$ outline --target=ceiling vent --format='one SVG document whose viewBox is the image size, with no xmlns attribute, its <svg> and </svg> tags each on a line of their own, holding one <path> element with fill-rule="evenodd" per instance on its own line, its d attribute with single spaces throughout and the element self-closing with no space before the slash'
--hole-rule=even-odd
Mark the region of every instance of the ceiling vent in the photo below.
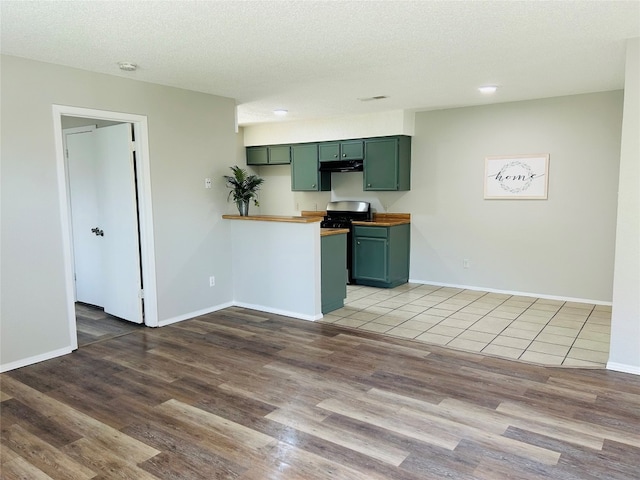
<svg viewBox="0 0 640 480">
<path fill-rule="evenodd" d="M 366 102 L 380 100 L 388 98 L 389 97 L 384 95 L 381 95 L 377 96 L 362 98 L 358 98 L 359 101 Z"/>
</svg>

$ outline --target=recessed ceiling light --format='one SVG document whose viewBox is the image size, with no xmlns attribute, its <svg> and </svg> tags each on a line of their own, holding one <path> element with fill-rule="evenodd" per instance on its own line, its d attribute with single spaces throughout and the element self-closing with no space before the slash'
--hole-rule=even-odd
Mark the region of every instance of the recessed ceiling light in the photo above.
<svg viewBox="0 0 640 480">
<path fill-rule="evenodd" d="M 273 111 L 274 114 L 280 116 L 284 116 L 288 114 L 288 110 L 284 109 L 277 109 Z"/>
<path fill-rule="evenodd" d="M 495 85 L 486 85 L 478 88 L 479 91 L 483 94 L 492 94 L 496 92 L 498 87 Z"/>
<path fill-rule="evenodd" d="M 129 72 L 135 71 L 137 69 L 137 65 L 135 63 L 127 62 L 119 62 L 118 65 L 121 70 Z"/>
</svg>

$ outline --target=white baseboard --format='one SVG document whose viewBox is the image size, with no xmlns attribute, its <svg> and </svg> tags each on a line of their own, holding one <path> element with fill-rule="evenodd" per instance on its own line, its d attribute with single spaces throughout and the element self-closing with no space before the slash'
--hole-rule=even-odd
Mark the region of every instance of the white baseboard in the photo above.
<svg viewBox="0 0 640 480">
<path fill-rule="evenodd" d="M 160 327 L 166 326 L 172 324 L 186 320 L 192 319 L 199 316 L 204 315 L 218 311 L 235 305 L 233 302 L 226 302 L 226 303 L 205 309 L 181 315 L 164 320 L 159 321 L 157 326 Z"/>
<path fill-rule="evenodd" d="M 12 370 L 48 360 L 71 353 L 73 351 L 71 347 L 66 347 L 60 349 L 34 356 L 26 358 L 13 362 L 6 364 L 0 365 L 0 373 Z"/>
<path fill-rule="evenodd" d="M 619 372 L 627 373 L 631 374 L 640 375 L 640 366 L 636 366 L 632 365 L 622 364 L 614 362 L 608 362 L 606 366 L 607 369 Z"/>
<path fill-rule="evenodd" d="M 445 287 L 465 289 L 468 290 L 479 291 L 529 297 L 571 302 L 582 303 L 597 305 L 612 306 L 612 302 L 599 300 L 571 297 L 558 296 L 528 292 L 522 292 L 481 287 L 465 285 L 451 284 L 446 283 L 425 281 L 423 280 L 409 279 L 409 283 L 412 283 Z"/>
<path fill-rule="evenodd" d="M 298 312 L 294 312 L 277 309 L 260 305 L 249 304 L 241 302 L 234 302 L 234 306 L 251 309 L 264 312 L 305 320 L 310 321 L 315 321 L 323 318 L 323 315 L 321 314 L 315 316 L 302 314 Z"/>
</svg>

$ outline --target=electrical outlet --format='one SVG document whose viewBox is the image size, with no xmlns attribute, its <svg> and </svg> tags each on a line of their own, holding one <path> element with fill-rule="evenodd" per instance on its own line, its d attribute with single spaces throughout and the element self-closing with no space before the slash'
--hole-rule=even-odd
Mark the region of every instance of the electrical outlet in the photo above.
<svg viewBox="0 0 640 480">
<path fill-rule="evenodd" d="M 210 287 L 216 286 L 215 285 L 215 276 L 210 276 L 209 279 L 209 283 Z"/>
<path fill-rule="evenodd" d="M 463 268 L 465 269 L 469 269 L 470 267 L 470 260 L 468 259 L 463 259 Z"/>
<path fill-rule="evenodd" d="M 212 188 L 212 183 L 210 178 L 205 178 L 205 188 L 208 189 Z"/>
</svg>

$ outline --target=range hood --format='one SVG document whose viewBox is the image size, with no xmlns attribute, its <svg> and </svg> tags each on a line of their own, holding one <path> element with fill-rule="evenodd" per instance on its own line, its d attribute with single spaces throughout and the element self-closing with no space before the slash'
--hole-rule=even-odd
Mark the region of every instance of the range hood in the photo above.
<svg viewBox="0 0 640 480">
<path fill-rule="evenodd" d="M 336 161 L 332 161 L 320 162 L 319 171 L 324 172 L 363 172 L 363 160 L 338 160 Z"/>
</svg>

